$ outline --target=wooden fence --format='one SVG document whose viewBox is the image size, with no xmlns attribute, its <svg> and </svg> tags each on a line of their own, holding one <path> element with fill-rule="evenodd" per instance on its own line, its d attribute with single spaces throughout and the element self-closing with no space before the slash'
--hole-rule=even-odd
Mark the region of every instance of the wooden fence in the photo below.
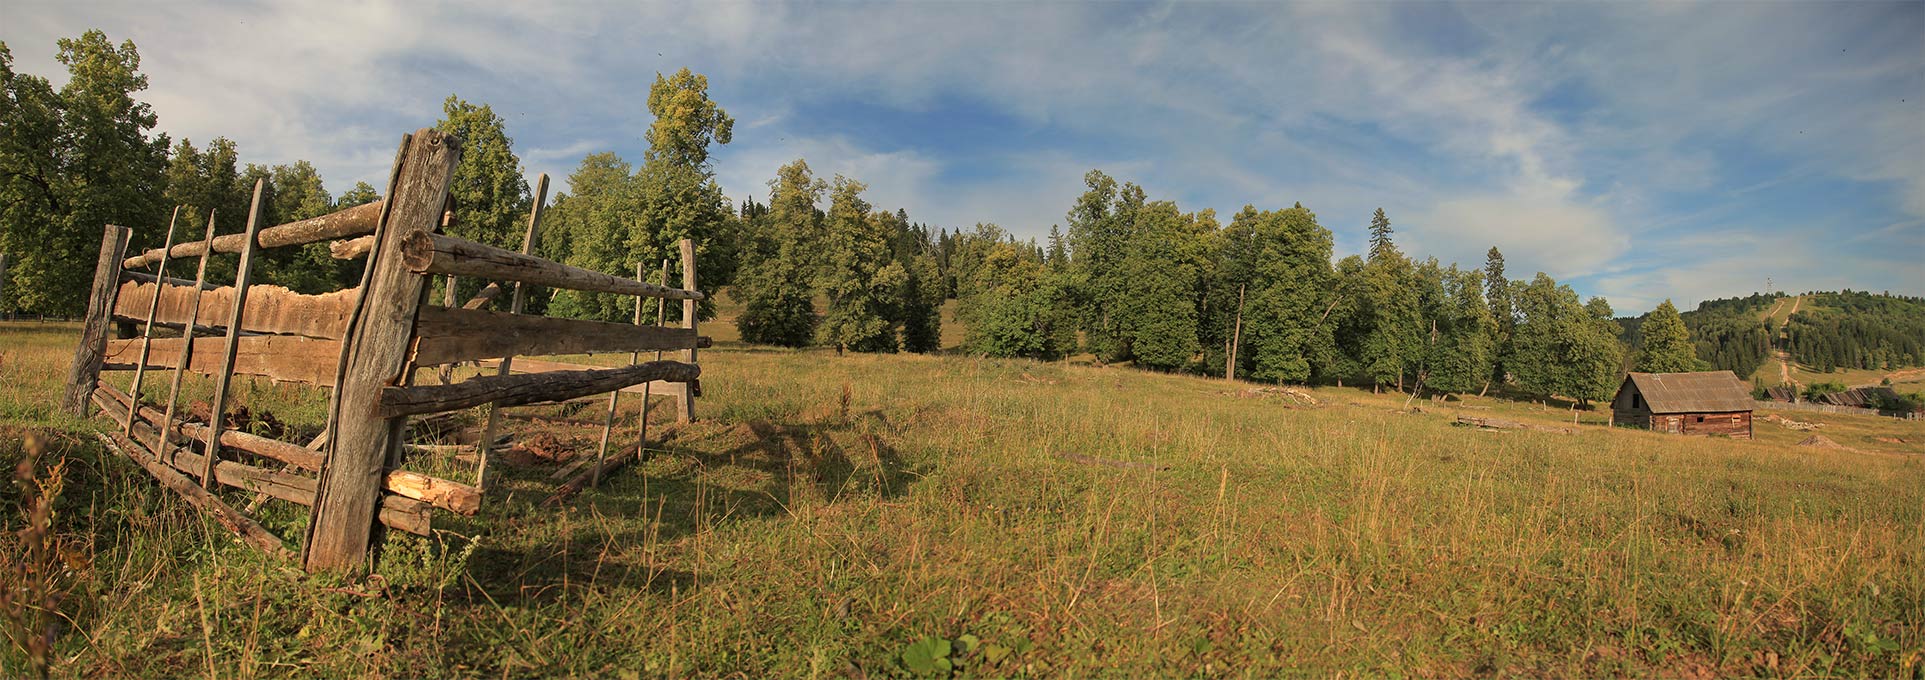
<svg viewBox="0 0 1925 680">
<path fill-rule="evenodd" d="M 1805 402 L 1788 402 L 1769 400 L 1758 400 L 1755 405 L 1760 409 L 1810 411 L 1837 414 L 1893 417 L 1906 420 L 1918 420 L 1925 419 L 1925 414 L 1893 411 L 1882 411 L 1877 409 Z"/>
<path fill-rule="evenodd" d="M 276 227 L 259 225 L 263 185 L 258 181 L 244 232 L 215 237 L 212 214 L 203 240 L 175 244 L 171 233 L 163 247 L 128 257 L 129 228 L 107 225 L 64 403 L 66 410 L 84 415 L 92 403 L 120 426 L 103 440 L 248 541 L 272 553 L 295 556 L 283 541 L 212 492 L 221 484 L 308 506 L 311 514 L 299 557 L 309 571 L 351 571 L 365 568 L 380 527 L 426 535 L 434 510 L 470 515 L 480 509 L 499 408 L 610 393 L 609 415 L 592 480 L 640 452 L 605 455 L 618 392 L 634 387 L 675 398 L 679 419 L 691 420 L 699 390 L 696 350 L 709 344 L 696 329 L 697 286 L 693 244 L 681 241 L 682 287 L 655 283 L 609 275 L 533 257 L 548 180 L 542 175 L 520 253 L 440 233 L 451 219 L 449 184 L 461 152 L 458 138 L 426 128 L 402 138 L 384 200 Z M 327 425 L 319 438 L 301 445 L 226 428 L 227 403 L 235 374 L 331 388 Z M 484 405 L 488 408 L 475 483 L 468 484 L 401 470 L 408 418 Z M 368 258 L 360 285 L 316 296 L 252 283 L 258 251 L 323 241 L 338 258 Z M 635 325 L 550 318 L 524 314 L 525 284 L 637 296 Z M 178 411 L 182 375 L 191 371 L 216 380 L 209 415 L 199 424 Z M 517 368 L 514 356 L 630 351 L 630 365 L 608 368 L 526 361 Z M 439 385 L 414 384 L 418 368 L 485 362 L 495 372 L 454 383 L 444 369 Z M 207 261 L 211 253 L 240 253 L 233 286 L 207 284 Z M 142 403 L 142 384 L 153 371 L 172 371 L 165 403 Z M 453 305 L 455 276 L 494 281 L 468 304 Z M 167 276 L 169 261 L 197 257 L 197 275 L 191 281 Z M 425 304 L 429 276 L 449 276 L 442 306 Z M 131 389 L 124 392 L 98 379 L 103 370 L 132 371 Z M 683 301 L 682 326 L 662 326 L 666 300 Z M 659 299 L 656 326 L 642 326 L 642 298 Z M 512 308 L 504 313 L 483 308 L 511 284 Z M 177 337 L 155 337 L 156 328 L 178 329 Z M 656 351 L 655 360 L 637 364 L 642 351 Z M 680 361 L 662 359 L 664 351 L 681 352 Z M 572 479 L 563 493 L 583 486 Z"/>
</svg>

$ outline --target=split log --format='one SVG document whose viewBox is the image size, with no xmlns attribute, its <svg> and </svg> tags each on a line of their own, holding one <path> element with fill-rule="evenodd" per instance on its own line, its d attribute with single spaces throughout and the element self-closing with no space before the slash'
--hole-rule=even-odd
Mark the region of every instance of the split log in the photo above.
<svg viewBox="0 0 1925 680">
<path fill-rule="evenodd" d="M 238 337 L 233 373 L 266 377 L 276 381 L 305 383 L 321 386 L 332 386 L 340 347 L 340 341 L 274 335 Z M 178 367 L 186 338 L 159 338 L 152 341 L 148 367 Z M 214 376 L 220 373 L 224 348 L 195 342 L 187 370 Z M 141 348 L 140 339 L 108 340 L 106 357 L 137 359 Z"/>
<path fill-rule="evenodd" d="M 685 238 L 678 241 L 682 265 L 683 288 L 692 291 L 697 289 L 697 266 L 693 241 Z M 694 419 L 695 398 L 698 393 L 694 390 L 683 390 L 676 397 L 678 422 L 687 423 Z M 698 304 L 696 300 L 684 298 L 682 311 L 684 327 L 692 334 L 697 332 Z M 697 365 L 697 348 L 689 347 L 684 350 L 684 362 Z"/>
<path fill-rule="evenodd" d="M 418 340 L 413 359 L 417 367 L 518 355 L 557 355 L 628 351 L 677 350 L 710 346 L 710 339 L 697 336 L 695 330 L 545 317 L 490 311 L 430 306 L 422 308 L 416 329 Z"/>
<path fill-rule="evenodd" d="M 372 233 L 384 207 L 384 202 L 376 201 L 317 217 L 262 229 L 257 237 L 261 248 L 276 248 Z M 247 241 L 245 232 L 216 237 L 212 241 L 212 253 L 240 253 Z M 162 249 L 153 249 L 139 255 L 125 259 L 121 266 L 131 269 L 144 267 L 160 260 Z M 195 256 L 208 251 L 209 242 L 191 242 L 175 245 L 171 251 L 173 257 Z"/>
<path fill-rule="evenodd" d="M 698 379 L 685 382 L 672 382 L 657 380 L 621 388 L 620 392 L 634 394 L 651 394 L 655 396 L 677 396 L 685 389 L 693 389 L 697 397 L 702 396 L 700 386 L 702 382 Z M 606 367 L 516 357 L 512 365 L 513 372 L 531 374 L 565 371 L 594 370 Z M 485 359 L 476 363 L 483 368 L 493 368 L 499 366 L 499 360 Z"/>
<path fill-rule="evenodd" d="M 1495 418 L 1476 417 L 1459 415 L 1453 423 L 1460 426 L 1472 426 L 1486 429 L 1499 430 L 1527 430 L 1563 434 L 1569 434 L 1573 432 L 1570 428 L 1541 425 Z"/>
<path fill-rule="evenodd" d="M 451 385 L 383 388 L 374 415 L 383 418 L 456 410 L 492 403 L 502 406 L 512 406 L 561 401 L 602 393 L 653 380 L 688 382 L 700 376 L 700 366 L 671 361 L 658 361 L 618 368 L 499 376 L 481 376 Z"/>
<path fill-rule="evenodd" d="M 63 402 L 63 410 L 74 415 L 85 416 L 89 399 L 105 358 L 104 352 L 118 285 L 119 263 L 130 239 L 131 229 L 106 224 L 88 303 L 88 311 L 70 369 L 67 388 Z"/>
<path fill-rule="evenodd" d="M 120 275 L 123 281 L 129 281 L 147 283 L 155 283 L 163 281 L 169 286 L 192 287 L 196 286 L 197 282 L 192 280 L 173 277 L 164 277 L 143 272 L 123 270 Z M 200 282 L 199 286 L 207 290 L 213 290 L 220 287 L 214 284 Z"/>
<path fill-rule="evenodd" d="M 499 282 L 491 282 L 464 304 L 462 309 L 475 310 L 480 309 L 499 295 L 503 290 Z"/>
<path fill-rule="evenodd" d="M 372 248 L 374 244 L 374 236 L 368 235 L 346 240 L 335 241 L 329 244 L 330 254 L 333 259 L 348 260 L 357 259 L 365 256 Z"/>
<path fill-rule="evenodd" d="M 483 497 L 475 487 L 410 471 L 392 470 L 385 472 L 383 490 L 465 516 L 477 514 Z M 290 465 L 302 470 L 319 471 L 324 455 L 315 449 L 239 431 L 222 429 L 220 441 L 224 448 L 237 450 Z M 111 386 L 103 384 L 96 389 L 97 404 L 103 396 L 112 406 L 105 407 L 118 422 L 126 423 L 125 413 L 130 401 L 126 394 Z M 174 424 L 171 433 L 175 437 L 201 441 L 206 440 L 207 428 L 202 424 L 183 421 Z M 141 405 L 138 411 L 139 422 L 156 429 L 164 414 L 157 409 Z"/>
<path fill-rule="evenodd" d="M 351 289 L 316 295 L 300 294 L 279 286 L 261 285 L 248 287 L 240 325 L 243 330 L 337 340 L 344 335 L 356 291 Z M 200 326 L 228 327 L 237 288 L 229 286 L 210 286 L 196 297 L 191 281 L 184 286 L 170 285 L 159 289 L 160 305 L 154 318 L 161 324 L 184 325 L 192 316 Z M 121 285 L 115 307 L 116 318 L 142 321 L 155 296 L 157 284 L 128 281 Z M 191 313 L 197 297 L 200 308 L 197 316 Z"/>
<path fill-rule="evenodd" d="M 665 287 L 553 262 L 533 255 L 526 255 L 452 236 L 424 231 L 417 231 L 408 235 L 404 244 L 405 260 L 411 271 L 424 274 L 445 274 L 511 281 L 557 288 L 685 300 L 699 300 L 705 297 L 702 292 Z"/>
<path fill-rule="evenodd" d="M 159 482 L 180 494 L 186 501 L 210 515 L 219 523 L 238 534 L 240 538 L 273 556 L 284 560 L 292 558 L 293 554 L 278 538 L 242 513 L 223 502 L 174 469 L 162 463 L 143 447 L 123 437 L 111 437 L 104 433 L 95 433 L 110 450 L 134 460 Z"/>
<path fill-rule="evenodd" d="M 252 279 L 253 262 L 259 251 L 258 235 L 262 226 L 260 222 L 263 194 L 266 186 L 264 177 L 255 182 L 249 214 L 244 232 L 247 236 L 236 271 L 232 308 L 226 317 L 237 322 L 246 319 L 245 310 Z M 242 328 L 240 323 L 229 323 L 225 337 L 221 367 L 216 377 L 209 422 L 215 432 L 224 428 L 226 406 L 230 391 Z M 204 441 L 206 462 L 199 475 L 204 488 L 211 488 L 214 482 L 215 462 L 219 460 L 220 441 L 213 431 Z"/>
<path fill-rule="evenodd" d="M 559 505 L 562 501 L 585 488 L 602 477 L 611 474 L 635 459 L 640 449 L 625 449 L 598 464 L 587 465 L 570 479 L 558 487 L 555 493 L 543 501 L 543 505 L 552 507 Z"/>
</svg>

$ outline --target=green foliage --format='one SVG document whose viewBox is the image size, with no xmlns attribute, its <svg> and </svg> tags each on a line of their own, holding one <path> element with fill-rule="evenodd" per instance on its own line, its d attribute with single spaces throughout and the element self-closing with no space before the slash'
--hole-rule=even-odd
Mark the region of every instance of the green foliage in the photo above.
<svg viewBox="0 0 1925 680">
<path fill-rule="evenodd" d="M 1809 294 L 1799 312 L 1790 316 L 1785 329 L 1785 348 L 1795 360 L 1820 371 L 1837 369 L 1886 370 L 1904 367 L 1925 365 L 1925 298 L 1844 290 L 1840 292 Z"/>
<path fill-rule="evenodd" d="M 1609 398 L 1615 386 L 1622 362 L 1622 351 L 1617 339 L 1617 325 L 1610 320 L 1610 309 L 1600 298 L 1593 298 L 1589 306 L 1579 303 L 1577 294 L 1567 286 L 1561 285 L 1540 272 L 1530 283 L 1514 285 L 1511 294 L 1519 315 L 1513 338 L 1514 351 L 1507 364 L 1523 388 L 1539 394 L 1566 396 L 1582 403 Z"/>
<path fill-rule="evenodd" d="M 742 254 L 743 268 L 732 292 L 745 306 L 736 323 L 743 339 L 747 342 L 797 347 L 806 345 L 813 339 L 817 322 L 812 297 L 815 272 L 820 265 L 818 245 L 824 240 L 822 216 L 815 207 L 828 184 L 813 177 L 805 160 L 799 159 L 778 169 L 778 178 L 772 181 L 769 208 L 749 222 Z"/>
<path fill-rule="evenodd" d="M 968 331 L 965 346 L 972 353 L 997 357 L 1019 357 L 1052 360 L 1063 357 L 1075 349 L 1076 312 L 1068 303 L 1065 272 L 1050 269 L 1035 253 L 1007 240 L 995 225 L 978 225 L 976 233 L 959 235 L 965 251 L 980 254 L 960 286 L 958 313 Z"/>
<path fill-rule="evenodd" d="M 890 259 L 890 222 L 871 211 L 871 206 L 860 197 L 867 185 L 837 175 L 831 190 L 831 204 L 823 233 L 824 265 L 818 274 L 818 287 L 828 300 L 825 316 L 816 331 L 819 343 L 837 348 L 865 352 L 894 352 L 898 346 L 893 320 L 898 308 L 896 296 L 907 283 L 908 275 L 903 265 Z"/>
<path fill-rule="evenodd" d="M 1360 273 L 1358 291 L 1361 295 L 1360 305 L 1353 312 L 1362 315 L 1359 324 L 1365 329 L 1360 342 L 1352 348 L 1363 375 L 1376 383 L 1403 386 L 1405 377 L 1417 369 L 1424 354 L 1425 323 L 1422 317 L 1420 288 L 1413 264 L 1392 242 L 1389 222 L 1380 208 L 1373 217 L 1370 255 Z"/>
<path fill-rule="evenodd" d="M 1642 342 L 1635 369 L 1642 372 L 1660 373 L 1685 372 L 1696 370 L 1699 364 L 1686 326 L 1673 304 L 1667 299 L 1646 316 L 1640 327 Z"/>
<path fill-rule="evenodd" d="M 1433 390 L 1450 393 L 1466 393 L 1480 390 L 1492 373 L 1497 351 L 1497 327 L 1484 296 L 1483 272 L 1474 269 L 1462 270 L 1453 265 L 1440 273 L 1441 290 L 1437 306 L 1426 315 L 1432 320 L 1431 342 L 1425 361 L 1427 368 L 1424 384 Z"/>
<path fill-rule="evenodd" d="M 1069 274 L 1089 350 L 1105 361 L 1134 361 L 1147 368 L 1172 369 L 1189 365 L 1199 349 L 1199 307 L 1205 266 L 1211 261 L 1210 246 L 1216 226 L 1213 214 L 1182 214 L 1173 202 L 1149 202 L 1143 189 L 1133 184 L 1118 186 L 1113 178 L 1093 170 L 1084 177 L 1088 188 L 1067 216 L 1071 256 Z"/>
<path fill-rule="evenodd" d="M 650 89 L 647 105 L 655 120 L 644 135 L 649 147 L 647 161 L 661 161 L 669 165 L 706 170 L 710 143 L 727 145 L 732 139 L 733 119 L 707 95 L 708 81 L 705 75 L 693 73 L 686 66 L 667 78 L 658 73 Z"/>
<path fill-rule="evenodd" d="M 455 207 L 455 223 L 448 231 L 453 235 L 517 252 L 521 248 L 530 207 L 529 187 L 523 175 L 518 156 L 513 151 L 513 141 L 506 134 L 504 121 L 487 105 L 476 105 L 451 94 L 444 102 L 444 117 L 435 125 L 436 129 L 461 139 L 461 157 L 449 186 Z"/>
<path fill-rule="evenodd" d="M 922 676 L 947 675 L 955 669 L 950 657 L 954 650 L 950 640 L 935 636 L 929 636 L 910 644 L 903 650 L 901 657 L 904 667 L 912 673 Z"/>
<path fill-rule="evenodd" d="M 140 226 L 163 224 L 167 214 L 160 201 L 169 142 L 165 135 L 148 137 L 157 120 L 150 106 L 133 97 L 147 86 L 147 77 L 139 72 L 140 56 L 131 40 L 114 45 L 103 32 L 91 30 L 76 38 L 58 40 L 58 61 L 68 68 L 68 81 L 56 92 L 45 78 L 14 72 L 11 52 L 0 42 L 0 249 L 13 257 L 5 287 L 11 309 L 42 314 L 78 314 L 82 308 L 105 224 Z M 135 230 L 130 250 L 159 244 L 164 234 L 152 227 Z"/>
<path fill-rule="evenodd" d="M 1300 205 L 1281 211 L 1259 211 L 1248 205 L 1236 214 L 1222 236 L 1211 298 L 1222 303 L 1218 309 L 1231 313 L 1227 319 L 1219 312 L 1217 325 L 1229 324 L 1227 338 L 1236 335 L 1234 306 L 1239 295 L 1243 300 L 1241 347 L 1237 357 L 1241 374 L 1258 381 L 1307 382 L 1319 366 L 1327 363 L 1332 331 L 1323 314 L 1332 301 L 1334 276 L 1328 263 L 1333 247 L 1333 235 L 1317 223 L 1315 215 Z"/>
</svg>

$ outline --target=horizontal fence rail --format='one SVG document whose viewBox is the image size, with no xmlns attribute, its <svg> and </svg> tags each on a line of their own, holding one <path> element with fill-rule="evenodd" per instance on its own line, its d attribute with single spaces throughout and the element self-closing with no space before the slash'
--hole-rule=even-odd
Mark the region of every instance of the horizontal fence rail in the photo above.
<svg viewBox="0 0 1925 680">
<path fill-rule="evenodd" d="M 260 248 L 277 248 L 372 233 L 385 205 L 384 201 L 375 201 L 321 216 L 259 230 L 257 241 Z M 211 243 L 211 253 L 238 253 L 244 251 L 248 236 L 242 232 L 215 237 Z M 160 261 L 163 249 L 153 249 L 122 261 L 122 268 L 138 269 Z M 195 256 L 210 251 L 208 241 L 197 241 L 173 245 L 171 257 Z"/>
</svg>

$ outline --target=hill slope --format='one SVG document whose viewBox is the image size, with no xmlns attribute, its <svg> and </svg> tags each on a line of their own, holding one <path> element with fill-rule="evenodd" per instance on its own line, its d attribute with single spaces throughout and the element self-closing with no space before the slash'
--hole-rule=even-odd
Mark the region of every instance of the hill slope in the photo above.
<svg viewBox="0 0 1925 680">
<path fill-rule="evenodd" d="M 69 334 L 0 325 L 1 463 L 14 467 L 23 428 L 54 432 L 73 461 L 58 527 L 76 549 L 56 655 L 63 674 L 150 677 L 193 675 L 422 676 L 940 675 L 937 659 L 969 676 L 1293 674 L 1444 675 L 1907 675 L 1925 641 L 1925 427 L 1889 419 L 1796 414 L 1851 450 L 1791 446 L 1809 434 L 1760 421 L 1757 442 L 1690 439 L 1583 424 L 1573 433 L 1479 431 L 1450 425 L 1456 412 L 1569 426 L 1570 412 L 1477 398 L 1406 412 L 1402 398 L 1344 389 L 1312 389 L 1306 398 L 1211 380 L 1116 369 L 924 356 L 848 356 L 725 346 L 705 354 L 703 422 L 665 432 L 649 462 L 560 508 L 542 507 L 557 459 L 592 453 L 598 405 L 576 426 L 566 408 L 544 407 L 545 421 L 511 420 L 527 454 L 511 454 L 482 517 L 442 522 L 437 539 L 391 538 L 376 582 L 341 584 L 306 578 L 238 545 L 128 464 L 90 447 L 80 422 L 28 422 L 58 390 Z M 250 407 L 302 415 L 310 396 L 264 387 L 242 391 Z M 300 515 L 267 506 L 272 528 L 295 533 Z M 20 524 L 7 495 L 6 528 Z"/>
</svg>

